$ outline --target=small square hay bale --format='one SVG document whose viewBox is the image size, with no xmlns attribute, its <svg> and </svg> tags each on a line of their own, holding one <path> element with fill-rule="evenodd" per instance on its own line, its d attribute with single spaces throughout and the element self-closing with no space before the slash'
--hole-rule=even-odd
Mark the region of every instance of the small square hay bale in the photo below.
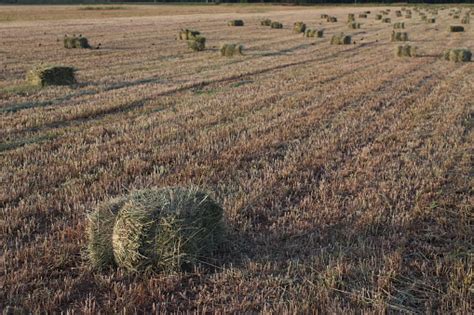
<svg viewBox="0 0 474 315">
<path fill-rule="evenodd" d="M 349 22 L 347 23 L 355 21 L 355 14 L 351 13 L 349 15 L 348 13 L 348 18 L 347 22 Z"/>
<path fill-rule="evenodd" d="M 391 40 L 392 42 L 399 41 L 408 41 L 408 36 L 407 32 L 397 32 L 393 31 L 391 35 Z"/>
<path fill-rule="evenodd" d="M 329 16 L 327 19 L 327 23 L 328 22 L 334 23 L 337 22 L 337 18 L 333 16 Z"/>
<path fill-rule="evenodd" d="M 384 23 L 391 23 L 391 19 L 389 18 L 383 18 L 382 21 Z"/>
<path fill-rule="evenodd" d="M 40 65 L 27 72 L 26 81 L 30 84 L 36 86 L 62 85 L 70 85 L 76 83 L 75 74 L 75 69 L 71 67 L 61 66 Z"/>
<path fill-rule="evenodd" d="M 361 18 L 367 18 L 367 14 L 359 14 L 358 17 Z"/>
<path fill-rule="evenodd" d="M 228 26 L 244 26 L 244 21 L 242 20 L 232 20 L 228 22 Z"/>
<path fill-rule="evenodd" d="M 193 39 L 188 40 L 188 47 L 192 49 L 194 51 L 202 51 L 206 48 L 205 47 L 206 38 L 202 36 L 197 36 Z"/>
<path fill-rule="evenodd" d="M 271 28 L 274 29 L 282 29 L 283 27 L 282 23 L 274 21 L 271 24 Z"/>
<path fill-rule="evenodd" d="M 183 40 L 191 40 L 200 35 L 200 32 L 198 31 L 186 29 L 181 29 L 178 35 L 178 39 Z"/>
<path fill-rule="evenodd" d="M 270 19 L 265 19 L 260 22 L 262 26 L 271 26 L 272 22 Z"/>
<path fill-rule="evenodd" d="M 396 56 L 401 57 L 416 57 L 417 55 L 417 47 L 416 47 L 409 45 L 403 45 L 395 47 L 397 48 L 395 52 Z"/>
<path fill-rule="evenodd" d="M 331 44 L 334 45 L 344 45 L 351 44 L 351 36 L 347 35 L 346 35 L 343 33 L 338 33 L 340 34 L 335 34 L 331 39 Z"/>
<path fill-rule="evenodd" d="M 349 28 L 354 29 L 360 29 L 361 25 L 360 23 L 353 22 L 348 24 Z"/>
<path fill-rule="evenodd" d="M 381 14 L 377 14 L 376 16 L 375 14 L 375 19 L 378 20 L 382 20 L 382 15 Z"/>
<path fill-rule="evenodd" d="M 225 44 L 221 46 L 220 51 L 221 56 L 231 57 L 235 55 L 242 55 L 243 46 L 238 44 Z"/>
<path fill-rule="evenodd" d="M 405 27 L 405 26 L 404 22 L 397 22 L 393 24 L 393 28 L 396 29 L 404 29 Z"/>
<path fill-rule="evenodd" d="M 451 25 L 449 28 L 449 31 L 452 32 L 464 32 L 464 27 L 462 26 L 455 26 Z"/>
<path fill-rule="evenodd" d="M 304 33 L 306 29 L 306 24 L 302 22 L 295 22 L 294 25 L 293 29 L 295 33 Z"/>
<path fill-rule="evenodd" d="M 80 36 L 74 36 L 76 35 L 70 36 L 66 35 L 64 38 L 63 43 L 65 48 L 69 49 L 82 48 L 86 49 L 91 47 L 89 44 L 88 39 L 84 37 Z"/>
<path fill-rule="evenodd" d="M 447 60 L 457 62 L 467 62 L 471 61 L 472 57 L 472 53 L 469 49 L 465 48 L 458 48 L 454 49 L 449 49 L 444 52 L 444 59 Z"/>
<path fill-rule="evenodd" d="M 321 19 L 327 19 L 329 16 L 326 14 L 321 14 L 320 18 L 321 16 Z"/>
</svg>

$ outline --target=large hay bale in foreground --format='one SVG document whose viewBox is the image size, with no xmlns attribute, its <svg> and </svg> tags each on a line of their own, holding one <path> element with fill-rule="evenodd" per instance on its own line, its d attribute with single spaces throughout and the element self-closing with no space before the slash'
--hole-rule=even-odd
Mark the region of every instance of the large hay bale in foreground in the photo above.
<svg viewBox="0 0 474 315">
<path fill-rule="evenodd" d="M 408 36 L 407 32 L 392 32 L 391 36 L 391 40 L 392 42 L 401 41 L 408 41 Z"/>
<path fill-rule="evenodd" d="M 80 36 L 74 36 L 76 35 L 70 36 L 66 35 L 63 40 L 64 47 L 68 49 L 82 48 L 86 49 L 91 47 L 89 43 L 87 38 Z"/>
<path fill-rule="evenodd" d="M 306 24 L 302 22 L 295 22 L 294 24 L 293 31 L 296 33 L 304 33 L 306 29 Z"/>
<path fill-rule="evenodd" d="M 89 225 L 87 229 L 89 238 L 88 248 L 89 252 L 89 257 L 94 266 L 102 268 L 114 264 L 131 272 L 146 271 L 178 271 L 192 266 L 206 260 L 217 248 L 222 239 L 223 231 L 223 209 L 211 199 L 209 195 L 194 188 L 177 188 L 147 189 L 134 192 L 129 195 L 97 209 L 90 215 Z"/>
<path fill-rule="evenodd" d="M 195 38 L 188 41 L 188 47 L 195 51 L 202 51 L 206 48 L 205 47 L 206 38 L 202 36 L 196 36 Z"/>
<path fill-rule="evenodd" d="M 416 57 L 417 55 L 417 47 L 416 47 L 409 45 L 402 45 L 396 47 L 395 55 L 399 57 Z"/>
<path fill-rule="evenodd" d="M 70 85 L 76 83 L 75 74 L 75 69 L 71 67 L 61 66 L 40 65 L 27 72 L 26 81 L 30 84 L 36 86 L 62 85 Z"/>
<path fill-rule="evenodd" d="M 465 48 L 457 48 L 453 49 L 449 49 L 444 52 L 444 59 L 447 60 L 457 62 L 467 62 L 471 61 L 472 57 L 472 53 L 469 49 Z"/>
<path fill-rule="evenodd" d="M 244 21 L 242 20 L 232 20 L 228 22 L 228 26 L 244 26 Z"/>
<path fill-rule="evenodd" d="M 331 44 L 334 45 L 343 45 L 350 44 L 351 42 L 351 36 L 347 35 L 346 35 L 343 33 L 338 33 L 340 34 L 335 34 L 331 39 Z"/>
<path fill-rule="evenodd" d="M 183 40 L 190 40 L 194 39 L 201 34 L 199 31 L 192 30 L 186 29 L 181 29 L 178 35 L 178 39 Z"/>
<path fill-rule="evenodd" d="M 271 26 L 272 21 L 269 19 L 265 19 L 260 22 L 261 26 Z"/>
<path fill-rule="evenodd" d="M 451 25 L 450 27 L 449 25 L 449 31 L 452 32 L 464 32 L 464 27 L 462 26 L 455 26 Z"/>
<path fill-rule="evenodd" d="M 270 27 L 274 29 L 282 29 L 283 27 L 282 23 L 274 21 L 272 22 Z"/>
<path fill-rule="evenodd" d="M 405 23 L 403 22 L 397 22 L 393 24 L 393 28 L 396 29 L 404 29 L 405 27 Z"/>
<path fill-rule="evenodd" d="M 235 55 L 242 55 L 243 47 L 242 45 L 236 44 L 225 44 L 221 46 L 220 51 L 221 56 L 231 57 Z"/>
</svg>

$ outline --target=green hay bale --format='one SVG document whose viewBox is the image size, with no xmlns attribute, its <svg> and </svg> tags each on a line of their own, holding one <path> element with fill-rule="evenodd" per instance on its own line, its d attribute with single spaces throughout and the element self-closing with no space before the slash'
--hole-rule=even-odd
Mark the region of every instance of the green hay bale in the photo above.
<svg viewBox="0 0 474 315">
<path fill-rule="evenodd" d="M 232 20 L 228 22 L 228 26 L 244 26 L 244 21 L 242 20 Z"/>
<path fill-rule="evenodd" d="M 348 18 L 347 22 L 349 23 L 355 21 L 355 14 L 351 13 L 349 15 L 348 13 Z"/>
<path fill-rule="evenodd" d="M 302 22 L 295 22 L 294 24 L 293 31 L 296 33 L 304 33 L 306 29 L 306 24 Z"/>
<path fill-rule="evenodd" d="M 359 14 L 358 17 L 361 18 L 367 18 L 368 17 L 367 14 Z"/>
<path fill-rule="evenodd" d="M 464 27 L 462 26 L 455 26 L 451 25 L 450 27 L 449 25 L 449 31 L 452 32 L 464 32 Z"/>
<path fill-rule="evenodd" d="M 89 44 L 88 39 L 84 37 L 80 36 L 68 36 L 66 35 L 63 40 L 64 48 L 70 49 L 81 48 L 86 49 L 91 47 Z"/>
<path fill-rule="evenodd" d="M 384 23 L 391 23 L 391 19 L 389 18 L 383 18 L 382 21 Z"/>
<path fill-rule="evenodd" d="M 221 46 L 220 51 L 221 56 L 231 57 L 235 55 L 242 55 L 243 46 L 238 44 L 225 44 Z"/>
<path fill-rule="evenodd" d="M 198 31 L 186 29 L 181 29 L 181 30 L 178 35 L 178 39 L 183 40 L 191 40 L 202 34 Z"/>
<path fill-rule="evenodd" d="M 348 24 L 349 28 L 354 29 L 360 29 L 361 25 L 360 23 L 353 22 Z"/>
<path fill-rule="evenodd" d="M 334 45 L 344 45 L 351 44 L 351 36 L 347 35 L 346 35 L 343 33 L 338 33 L 340 34 L 335 34 L 331 39 L 331 44 Z"/>
<path fill-rule="evenodd" d="M 206 48 L 205 47 L 206 38 L 202 36 L 196 36 L 195 38 L 188 41 L 188 47 L 192 49 L 194 51 L 202 51 Z"/>
<path fill-rule="evenodd" d="M 467 62 L 471 61 L 472 57 L 472 53 L 469 49 L 465 48 L 458 48 L 454 49 L 449 49 L 444 52 L 444 59 L 447 60 L 455 62 Z"/>
<path fill-rule="evenodd" d="M 405 23 L 403 22 L 397 22 L 393 24 L 393 28 L 396 29 L 404 29 L 405 27 Z"/>
<path fill-rule="evenodd" d="M 282 23 L 274 21 L 274 22 L 271 23 L 271 28 L 276 29 L 282 29 L 283 27 Z"/>
<path fill-rule="evenodd" d="M 70 85 L 76 83 L 75 76 L 75 69 L 71 67 L 57 66 L 39 65 L 27 73 L 26 80 L 28 83 L 34 86 L 64 85 Z"/>
<path fill-rule="evenodd" d="M 327 19 L 329 16 L 326 14 L 321 14 L 320 18 L 321 16 L 321 19 Z"/>
<path fill-rule="evenodd" d="M 88 215 L 88 223 L 86 227 L 86 234 L 88 239 L 87 248 L 87 255 L 93 267 L 101 269 L 115 265 L 112 241 L 113 228 L 115 223 L 115 219 L 118 212 L 125 202 L 127 198 L 116 198 L 106 202 L 101 203 L 95 210 Z"/>
<path fill-rule="evenodd" d="M 263 20 L 260 22 L 261 26 L 271 26 L 272 22 L 270 19 L 266 19 L 264 20 Z"/>
<path fill-rule="evenodd" d="M 377 14 L 376 16 L 375 14 L 375 19 L 378 20 L 382 20 L 382 16 L 383 17 L 381 14 Z"/>
<path fill-rule="evenodd" d="M 163 189 L 147 189 L 132 193 L 118 211 L 113 229 L 112 242 L 114 258 L 117 265 L 131 272 L 150 271 L 157 271 L 176 272 L 193 266 L 209 258 L 217 248 L 222 240 L 223 230 L 222 220 L 223 214 L 223 209 L 211 199 L 209 195 L 194 188 L 165 188 Z"/>
<path fill-rule="evenodd" d="M 327 18 L 327 22 L 335 23 L 337 22 L 337 18 L 332 16 L 330 16 Z"/>
<path fill-rule="evenodd" d="M 416 47 L 409 45 L 402 45 L 396 47 L 395 55 L 398 57 L 416 57 L 417 55 L 417 47 Z"/>
<path fill-rule="evenodd" d="M 393 31 L 391 35 L 391 40 L 392 42 L 403 41 L 408 41 L 408 36 L 407 32 L 397 32 Z"/>
</svg>

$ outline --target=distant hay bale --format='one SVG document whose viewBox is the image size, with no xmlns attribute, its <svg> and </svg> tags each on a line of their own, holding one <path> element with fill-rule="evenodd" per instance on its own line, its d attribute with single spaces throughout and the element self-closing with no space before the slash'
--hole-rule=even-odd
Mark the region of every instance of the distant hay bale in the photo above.
<svg viewBox="0 0 474 315">
<path fill-rule="evenodd" d="M 359 14 L 358 17 L 361 18 L 367 18 L 367 14 Z"/>
<path fill-rule="evenodd" d="M 188 40 L 188 47 L 192 49 L 194 51 L 202 51 L 206 48 L 205 47 L 206 38 L 202 36 L 197 36 L 192 39 Z"/>
<path fill-rule="evenodd" d="M 302 22 L 295 22 L 294 24 L 293 31 L 296 33 L 304 33 L 306 29 L 306 24 Z"/>
<path fill-rule="evenodd" d="M 412 18 L 412 15 L 411 14 L 407 14 L 406 13 L 405 18 L 410 19 Z"/>
<path fill-rule="evenodd" d="M 450 27 L 449 25 L 449 31 L 452 32 L 464 32 L 464 27 L 462 26 L 455 26 L 451 25 Z"/>
<path fill-rule="evenodd" d="M 393 24 L 393 28 L 396 29 L 404 29 L 405 27 L 405 23 L 403 22 L 397 22 Z"/>
<path fill-rule="evenodd" d="M 181 29 L 178 35 L 178 39 L 183 40 L 191 40 L 200 35 L 201 33 L 198 31 L 186 29 Z"/>
<path fill-rule="evenodd" d="M 27 72 L 26 81 L 30 84 L 36 86 L 62 85 L 70 85 L 76 83 L 75 74 L 75 69 L 71 67 L 59 66 L 40 65 Z"/>
<path fill-rule="evenodd" d="M 384 23 L 391 23 L 391 19 L 389 18 L 383 18 L 382 21 Z"/>
<path fill-rule="evenodd" d="M 87 255 L 94 268 L 103 269 L 115 265 L 112 241 L 113 228 L 115 223 L 115 219 L 118 212 L 125 202 L 126 198 L 122 197 L 112 199 L 109 201 L 99 204 L 97 208 L 88 215 L 88 223 L 86 227 L 86 234 L 88 239 L 87 250 Z"/>
<path fill-rule="evenodd" d="M 396 10 L 398 11 L 395 11 L 396 17 L 402 17 L 402 12 L 400 10 Z"/>
<path fill-rule="evenodd" d="M 209 258 L 215 251 L 222 240 L 223 230 L 222 220 L 223 210 L 209 195 L 194 188 L 189 189 L 177 187 L 178 188 L 148 189 L 142 190 L 131 193 L 127 200 L 120 208 L 116 216 L 112 237 L 112 244 L 115 262 L 120 267 L 132 272 L 160 271 L 175 272 L 187 269 Z"/>
<path fill-rule="evenodd" d="M 429 18 L 425 20 L 427 21 L 425 22 L 430 23 L 436 23 L 436 19 L 434 18 Z"/>
<path fill-rule="evenodd" d="M 340 34 L 335 34 L 331 39 L 331 44 L 334 45 L 344 45 L 351 44 L 351 36 L 347 35 L 346 35 L 343 33 L 338 33 Z"/>
<path fill-rule="evenodd" d="M 416 57 L 417 55 L 417 47 L 416 47 L 409 45 L 402 45 L 396 47 L 395 55 L 399 57 Z"/>
<path fill-rule="evenodd" d="M 458 15 L 454 15 L 453 17 L 454 19 L 458 19 L 461 17 Z"/>
<path fill-rule="evenodd" d="M 470 19 L 469 15 L 467 15 L 461 19 L 461 23 L 464 24 L 470 24 Z"/>
<path fill-rule="evenodd" d="M 360 23 L 353 22 L 348 24 L 349 28 L 354 29 L 360 29 L 361 25 Z"/>
<path fill-rule="evenodd" d="M 282 23 L 274 21 L 271 24 L 271 28 L 274 29 L 282 29 L 283 27 Z"/>
<path fill-rule="evenodd" d="M 408 36 L 407 32 L 397 32 L 393 31 L 391 35 L 391 40 L 392 42 L 403 41 L 408 41 Z"/>
<path fill-rule="evenodd" d="M 367 14 L 371 14 L 371 11 L 366 11 L 363 13 Z"/>
<path fill-rule="evenodd" d="M 261 24 L 261 26 L 271 26 L 272 22 L 270 19 L 265 19 L 260 22 Z"/>
<path fill-rule="evenodd" d="M 329 16 L 327 19 L 327 23 L 328 22 L 334 23 L 337 22 L 337 18 L 333 16 Z"/>
<path fill-rule="evenodd" d="M 382 20 L 382 16 L 383 17 L 381 14 L 377 14 L 376 16 L 375 14 L 375 19 L 378 20 Z"/>
<path fill-rule="evenodd" d="M 236 44 L 225 44 L 221 46 L 220 51 L 221 56 L 231 57 L 235 55 L 242 55 L 243 47 L 242 45 Z"/>
<path fill-rule="evenodd" d="M 355 14 L 351 13 L 348 14 L 348 18 L 347 22 L 349 23 L 355 21 Z"/>
<path fill-rule="evenodd" d="M 309 29 L 307 29 L 304 34 L 305 37 L 315 37 L 322 38 L 323 36 L 323 30 Z"/>
<path fill-rule="evenodd" d="M 232 20 L 228 22 L 228 26 L 244 26 L 244 21 L 242 20 Z"/>
<path fill-rule="evenodd" d="M 467 48 L 456 48 L 454 49 L 449 49 L 444 52 L 444 59 L 447 60 L 457 62 L 467 62 L 471 61 L 472 57 L 472 52 Z"/>
<path fill-rule="evenodd" d="M 320 18 L 321 16 L 321 19 L 327 19 L 329 16 L 326 14 L 321 14 Z"/>
<path fill-rule="evenodd" d="M 63 40 L 64 48 L 70 49 L 81 48 L 86 49 L 91 47 L 89 43 L 87 38 L 81 36 L 74 36 L 76 35 L 70 36 L 66 35 Z"/>
<path fill-rule="evenodd" d="M 382 15 L 388 15 L 389 14 L 388 10 L 386 11 L 381 11 Z"/>
</svg>

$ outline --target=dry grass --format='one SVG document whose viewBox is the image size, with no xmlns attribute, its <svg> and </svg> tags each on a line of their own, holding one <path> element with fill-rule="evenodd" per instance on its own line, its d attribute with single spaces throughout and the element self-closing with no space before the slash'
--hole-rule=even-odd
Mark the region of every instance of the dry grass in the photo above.
<svg viewBox="0 0 474 315">
<path fill-rule="evenodd" d="M 305 21 L 310 28 L 324 28 L 327 38 L 347 30 L 346 17 L 355 7 L 314 7 L 242 6 L 213 6 L 212 14 L 203 6 L 128 6 L 128 10 L 90 11 L 79 19 L 63 19 L 58 12 L 68 12 L 71 7 L 51 6 L 49 19 L 45 7 L 0 7 L 0 17 L 13 10 L 19 19 L 2 23 L 0 57 L 0 189 L 1 273 L 0 309 L 28 313 L 129 314 L 177 312 L 366 314 L 411 313 L 469 314 L 473 307 L 472 163 L 474 62 L 448 62 L 439 57 L 447 47 L 474 48 L 473 25 L 467 24 L 463 33 L 449 33 L 449 9 L 438 11 L 436 28 L 421 21 L 416 14 L 408 25 L 411 42 L 423 52 L 416 58 L 393 58 L 395 44 L 390 42 L 391 26 L 370 18 L 364 21 L 364 32 L 353 31 L 353 45 L 331 45 L 328 39 L 313 45 L 290 29 L 294 21 Z M 104 200 L 148 187 L 187 186 L 194 184 L 212 192 L 223 207 L 230 235 L 215 263 L 170 275 L 135 276 L 118 269 L 96 271 L 87 260 L 87 213 Z M 40 61 L 74 66 L 79 84 L 21 91 L 12 87 L 23 84 L 25 72 Z M 196 54 L 175 37 L 180 28 L 198 29 L 206 36 L 208 49 Z M 59 44 L 65 34 L 84 34 L 103 45 L 100 50 L 68 50 Z M 244 43 L 245 54 L 236 58 L 217 58 L 220 43 Z M 262 18 L 281 21 L 288 28 L 272 31 L 258 25 Z M 248 27 L 226 27 L 227 20 L 241 17 Z M 320 19 L 322 12 L 340 19 L 334 24 Z M 366 7 L 374 13 L 384 8 Z"/>
</svg>

